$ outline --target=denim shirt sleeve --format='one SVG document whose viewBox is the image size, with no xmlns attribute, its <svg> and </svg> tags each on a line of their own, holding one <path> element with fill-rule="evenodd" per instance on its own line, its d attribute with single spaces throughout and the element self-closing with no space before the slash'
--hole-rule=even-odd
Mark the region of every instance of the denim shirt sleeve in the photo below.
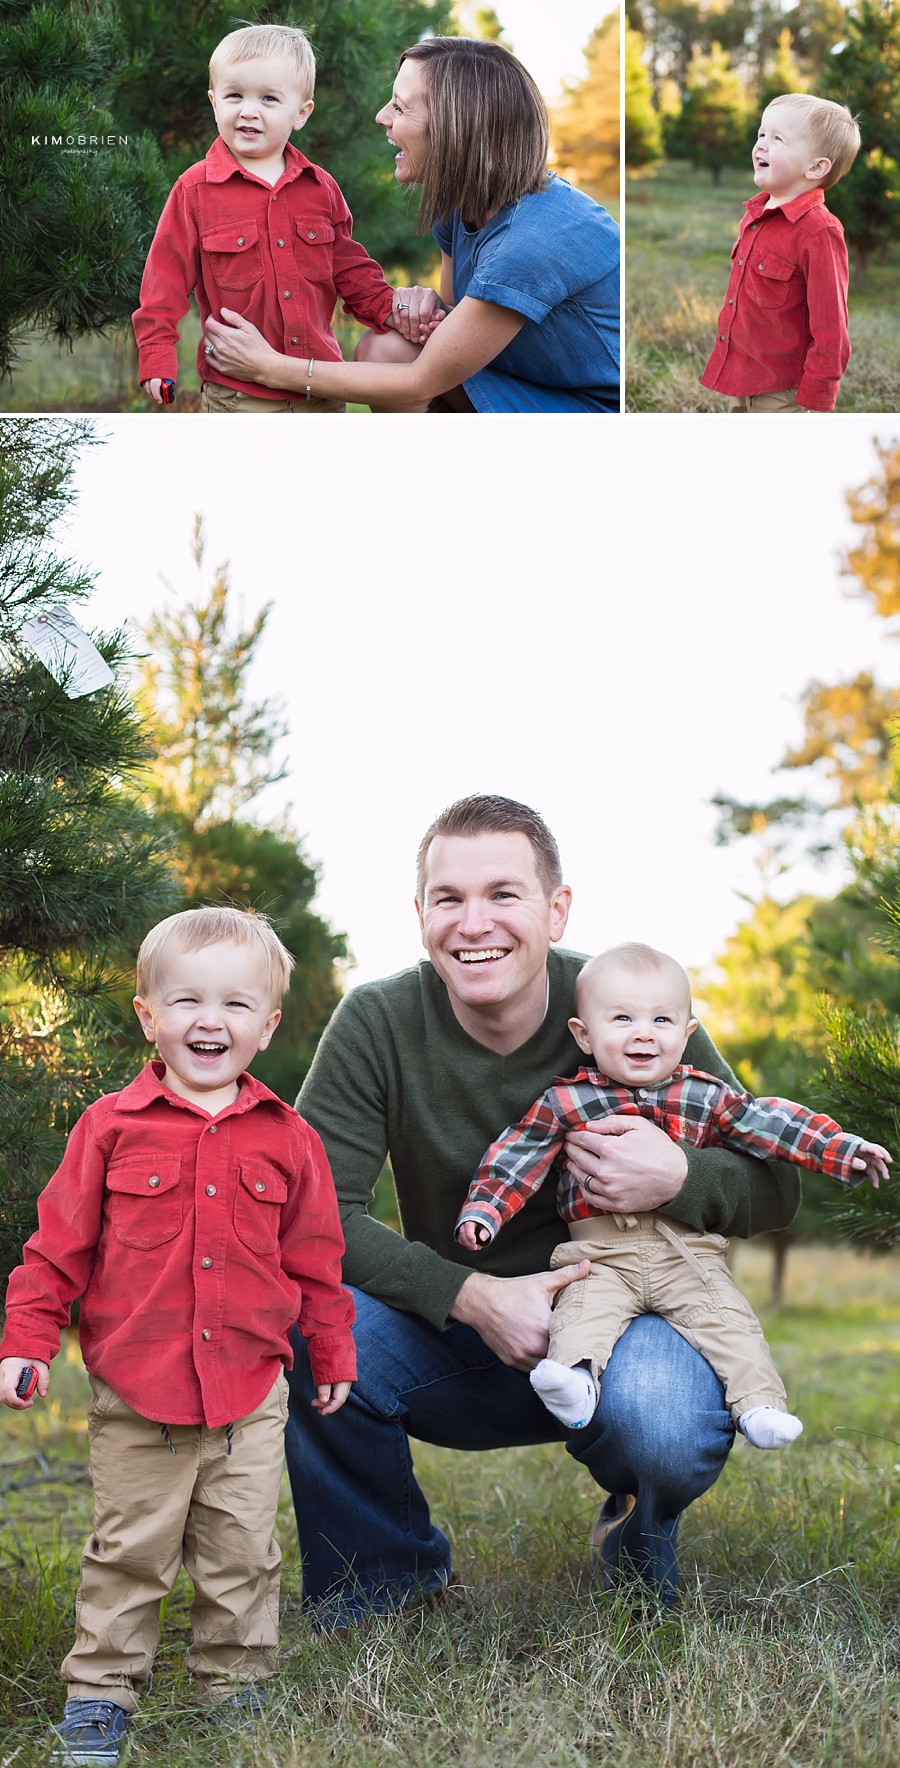
<svg viewBox="0 0 900 1768">
<path fill-rule="evenodd" d="M 556 308 L 594 286 L 618 264 L 618 230 L 606 211 L 556 177 L 545 191 L 524 198 L 495 221 L 501 225 L 485 229 L 473 256 L 472 275 L 465 293 L 472 297 L 507 307 L 540 324 Z"/>
</svg>

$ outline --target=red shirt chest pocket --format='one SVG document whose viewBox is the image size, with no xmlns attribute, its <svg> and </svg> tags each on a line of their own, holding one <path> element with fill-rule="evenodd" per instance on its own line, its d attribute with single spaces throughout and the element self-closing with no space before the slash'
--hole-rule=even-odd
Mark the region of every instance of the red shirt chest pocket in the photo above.
<svg viewBox="0 0 900 1768">
<path fill-rule="evenodd" d="M 251 1251 L 261 1256 L 277 1252 L 280 1230 L 281 1206 L 288 1198 L 287 1184 L 282 1174 L 263 1161 L 250 1159 L 239 1162 L 239 1181 L 236 1189 L 234 1209 L 234 1227 L 239 1240 Z"/>
<path fill-rule="evenodd" d="M 748 252 L 749 264 L 752 275 L 754 299 L 767 308 L 777 308 L 794 304 L 805 297 L 805 281 L 797 265 L 775 252 L 768 252 L 758 246 L 755 251 Z"/>
<path fill-rule="evenodd" d="M 245 226 L 235 222 L 224 228 L 202 235 L 202 249 L 217 287 L 224 288 L 244 288 L 255 285 L 263 276 L 263 265 L 257 224 L 253 223 Z"/>
<path fill-rule="evenodd" d="M 330 221 L 316 217 L 308 218 L 295 222 L 295 239 L 296 259 L 299 271 L 307 280 L 322 281 L 331 279 L 333 270 L 333 251 L 336 230 Z"/>
<path fill-rule="evenodd" d="M 106 1215 L 114 1238 L 122 1245 L 143 1250 L 150 1250 L 171 1240 L 180 1232 L 183 1222 L 184 1206 L 180 1159 L 148 1156 L 127 1157 L 111 1163 L 106 1174 Z"/>
</svg>

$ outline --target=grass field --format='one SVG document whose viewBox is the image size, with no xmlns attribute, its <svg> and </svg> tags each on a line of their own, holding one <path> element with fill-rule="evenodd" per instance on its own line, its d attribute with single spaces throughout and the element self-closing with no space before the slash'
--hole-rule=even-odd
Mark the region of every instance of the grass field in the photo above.
<svg viewBox="0 0 900 1768">
<path fill-rule="evenodd" d="M 164 417 L 167 413 L 146 397 L 137 380 L 137 360 L 133 335 L 129 329 L 77 340 L 70 348 L 33 333 L 20 344 L 19 363 L 11 381 L 0 382 L 0 412 L 150 412 Z M 193 306 L 180 327 L 176 408 L 179 412 L 200 411 L 200 381 L 195 364 L 201 329 L 198 311 Z M 345 359 L 352 359 L 355 345 L 364 328 L 351 320 L 337 319 L 334 328 Z M 354 406 L 349 409 L 368 414 L 368 407 Z"/>
<path fill-rule="evenodd" d="M 713 187 L 709 172 L 694 172 L 682 164 L 664 164 L 653 177 L 629 182 L 626 198 L 626 408 L 632 411 L 727 412 L 728 400 L 699 386 L 699 378 L 715 340 L 715 324 L 728 282 L 730 253 L 745 199 L 755 193 L 751 177 L 738 171 L 723 171 L 720 187 Z M 900 252 L 897 244 L 884 261 L 870 260 L 865 275 L 851 262 L 849 300 L 852 359 L 839 393 L 837 411 L 896 412 L 900 407 L 900 312 L 896 297 Z"/>
<path fill-rule="evenodd" d="M 242 1768 L 443 1768 L 819 1768 L 891 1768 L 900 1762 L 900 1681 L 896 1645 L 900 1592 L 900 1263 L 808 1248 L 792 1255 L 785 1305 L 766 1324 L 791 1397 L 807 1426 L 798 1444 L 782 1455 L 760 1455 L 740 1441 L 715 1489 L 688 1514 L 683 1527 L 684 1598 L 675 1615 L 600 1593 L 590 1582 L 584 1546 L 598 1500 L 589 1476 L 555 1448 L 460 1456 L 420 1445 L 415 1459 L 437 1519 L 452 1537 L 462 1590 L 435 1614 L 418 1609 L 363 1627 L 347 1642 L 315 1638 L 300 1618 L 297 1554 L 286 1484 L 279 1527 L 285 1559 L 281 1668 L 273 1717 L 252 1739 L 209 1732 L 190 1709 L 190 1687 L 179 1662 L 186 1642 L 189 1588 L 180 1581 L 168 1603 L 154 1687 L 132 1729 L 128 1758 L 135 1768 L 231 1762 Z M 60 1709 L 56 1667 L 69 1637 L 79 1546 L 89 1526 L 83 1374 L 74 1343 L 55 1365 L 51 1402 L 23 1415 L 6 1414 L 0 1495 L 5 1510 L 0 1605 L 3 1768 L 28 1768 L 47 1761 L 46 1724 Z M 769 1264 L 761 1248 L 740 1249 L 736 1276 L 758 1307 L 763 1303 Z"/>
</svg>

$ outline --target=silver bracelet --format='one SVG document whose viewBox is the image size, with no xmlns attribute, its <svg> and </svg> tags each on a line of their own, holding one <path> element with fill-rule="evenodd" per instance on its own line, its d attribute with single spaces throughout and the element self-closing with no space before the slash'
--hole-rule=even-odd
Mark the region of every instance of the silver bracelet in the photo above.
<svg viewBox="0 0 900 1768">
<path fill-rule="evenodd" d="M 311 379 L 313 371 L 315 358 L 309 360 L 307 373 L 308 377 L 307 385 L 305 391 L 307 403 L 311 401 Z"/>
</svg>

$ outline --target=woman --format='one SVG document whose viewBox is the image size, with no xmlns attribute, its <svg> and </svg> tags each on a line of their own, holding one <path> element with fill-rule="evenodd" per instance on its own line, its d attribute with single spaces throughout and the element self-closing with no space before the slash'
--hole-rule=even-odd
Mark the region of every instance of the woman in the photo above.
<svg viewBox="0 0 900 1768">
<path fill-rule="evenodd" d="M 430 227 L 442 250 L 441 302 L 437 313 L 422 291 L 400 290 L 395 299 L 395 320 L 402 333 L 366 334 L 352 363 L 294 361 L 277 353 L 242 316 L 223 310 L 223 322 L 207 321 L 207 353 L 228 373 L 309 396 L 368 403 L 374 411 L 457 410 L 491 412 L 618 412 L 619 266 L 618 228 L 603 208 L 547 171 L 548 129 L 546 107 L 530 75 L 510 53 L 494 42 L 450 37 L 426 39 L 404 52 L 390 101 L 376 117 L 395 149 L 397 182 L 422 188 L 420 227 Z"/>
</svg>

